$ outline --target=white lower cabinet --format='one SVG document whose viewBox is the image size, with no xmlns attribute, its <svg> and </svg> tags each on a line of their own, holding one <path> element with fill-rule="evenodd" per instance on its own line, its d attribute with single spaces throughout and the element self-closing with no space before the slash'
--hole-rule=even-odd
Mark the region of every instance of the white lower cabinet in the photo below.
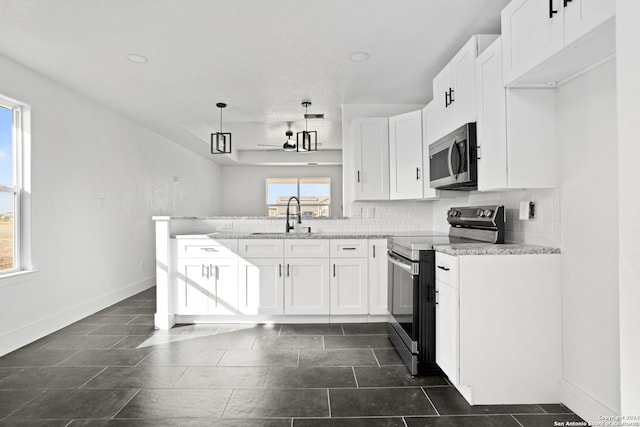
<svg viewBox="0 0 640 427">
<path fill-rule="evenodd" d="M 560 383 L 562 372 L 560 271 L 560 254 L 510 255 L 475 255 L 454 257 L 436 252 L 436 283 L 437 297 L 436 320 L 436 361 L 452 383 L 470 404 L 525 404 L 539 402 L 560 402 Z"/>
<path fill-rule="evenodd" d="M 263 315 L 267 314 L 276 315 L 284 314 L 284 276 L 283 272 L 284 266 L 284 261 L 282 257 L 279 258 L 241 258 L 239 265 L 239 280 L 240 284 L 239 307 L 241 313 L 247 315 Z"/>
<path fill-rule="evenodd" d="M 284 289 L 284 314 L 317 315 L 325 315 L 330 313 L 330 262 L 328 258 L 286 258 Z"/>
<path fill-rule="evenodd" d="M 388 276 L 387 247 L 387 239 L 368 240 L 369 249 L 368 250 L 368 272 L 369 294 L 369 315 L 384 315 L 388 314 L 388 308 L 387 304 L 388 298 Z"/>
<path fill-rule="evenodd" d="M 368 264 L 366 258 L 331 258 L 332 269 L 332 273 L 330 281 L 330 310 L 331 314 L 342 315 L 359 314 L 366 315 L 368 312 L 368 289 L 367 270 Z"/>
<path fill-rule="evenodd" d="M 458 296 L 458 289 L 441 281 L 436 281 L 436 362 L 453 384 L 458 384 L 459 350 L 458 352 L 459 336 L 458 321 L 459 317 Z"/>
<path fill-rule="evenodd" d="M 175 285 L 172 294 L 175 315 L 201 316 L 208 315 L 274 316 L 287 315 L 387 315 L 387 278 L 386 239 L 241 239 L 234 241 L 217 242 L 204 239 L 177 239 L 174 245 L 177 257 L 172 274 Z"/>
<path fill-rule="evenodd" d="M 179 314 L 190 314 L 199 315 L 203 314 L 232 315 L 238 314 L 238 263 L 237 258 L 219 258 L 215 259 L 203 258 L 181 259 L 178 264 L 177 309 Z"/>
</svg>

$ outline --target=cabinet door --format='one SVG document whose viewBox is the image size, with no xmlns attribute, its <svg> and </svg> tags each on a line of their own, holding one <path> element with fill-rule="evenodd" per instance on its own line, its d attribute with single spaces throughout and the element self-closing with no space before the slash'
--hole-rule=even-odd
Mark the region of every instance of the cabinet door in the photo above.
<svg viewBox="0 0 640 427">
<path fill-rule="evenodd" d="M 180 314 L 207 315 L 209 311 L 210 300 L 215 299 L 215 296 L 212 290 L 210 281 L 211 273 L 209 269 L 209 261 L 205 259 L 183 259 L 178 261 L 177 282 L 177 302 L 176 313 Z"/>
<path fill-rule="evenodd" d="M 387 305 L 388 297 L 388 271 L 386 254 L 387 252 L 387 241 L 384 239 L 369 240 L 369 262 L 368 266 L 369 286 L 369 314 L 376 315 L 384 315 L 388 314 L 388 309 Z"/>
<path fill-rule="evenodd" d="M 390 165 L 390 182 L 391 186 L 390 199 L 417 199 L 422 198 L 422 179 L 423 175 L 422 166 L 422 111 L 416 111 L 389 118 Z"/>
<path fill-rule="evenodd" d="M 436 362 L 454 385 L 458 384 L 459 370 L 459 313 L 458 290 L 440 281 L 436 281 Z"/>
<path fill-rule="evenodd" d="M 331 301 L 330 314 L 337 315 L 360 314 L 365 316 L 368 312 L 368 289 L 367 258 L 333 258 L 331 261 L 332 273 L 330 281 L 330 297 Z"/>
<path fill-rule="evenodd" d="M 352 126 L 354 149 L 354 164 L 355 174 L 354 179 L 356 183 L 355 200 L 389 200 L 389 143 L 388 118 L 372 118 L 354 119 Z"/>
<path fill-rule="evenodd" d="M 440 71 L 433 80 L 433 98 L 432 102 L 433 106 L 433 129 L 430 133 L 434 141 L 440 138 L 448 133 L 447 129 L 450 129 L 451 117 L 451 113 L 449 97 L 449 93 L 453 86 L 450 68 L 447 66 Z"/>
<path fill-rule="evenodd" d="M 573 0 L 567 4 L 564 12 L 565 16 L 564 20 L 565 26 L 565 45 L 570 44 L 608 20 L 615 16 L 615 0 Z"/>
<path fill-rule="evenodd" d="M 478 191 L 484 191 L 507 188 L 507 164 L 506 93 L 502 81 L 502 56 L 500 38 L 478 56 L 476 65 L 477 111 L 477 155 Z"/>
<path fill-rule="evenodd" d="M 452 82 L 452 89 L 450 103 L 450 108 L 452 111 L 451 121 L 448 123 L 450 132 L 466 123 L 472 122 L 476 122 L 475 87 L 475 64 L 477 49 L 476 47 L 477 39 L 474 37 L 456 54 L 450 63 Z"/>
<path fill-rule="evenodd" d="M 439 196 L 439 191 L 431 188 L 429 179 L 430 173 L 429 144 L 434 141 L 435 121 L 435 101 L 432 100 L 422 111 L 423 144 L 423 158 L 422 162 L 423 166 L 423 198 L 427 199 L 438 198 Z"/>
<path fill-rule="evenodd" d="M 210 282 L 210 290 L 213 295 L 209 300 L 209 314 L 230 315 L 234 315 L 239 313 L 238 306 L 239 289 L 238 276 L 238 258 L 229 258 L 225 259 L 209 260 Z"/>
<path fill-rule="evenodd" d="M 551 3 L 545 0 L 512 0 L 502 11 L 501 17 L 502 21 L 503 69 L 503 83 L 507 85 L 557 52 L 564 46 L 563 0 L 553 0 Z M 550 10 L 557 11 L 550 18 Z"/>
<path fill-rule="evenodd" d="M 285 314 L 313 314 L 318 315 L 329 314 L 330 310 L 330 298 L 329 294 L 330 284 L 330 263 L 329 259 L 307 258 L 289 258 L 284 260 L 286 265 L 285 271 L 284 306 Z"/>
<path fill-rule="evenodd" d="M 267 314 L 284 314 L 283 292 L 284 290 L 283 258 L 245 258 L 240 261 L 239 276 L 240 289 L 239 292 L 239 309 L 242 314 L 256 315 Z"/>
</svg>

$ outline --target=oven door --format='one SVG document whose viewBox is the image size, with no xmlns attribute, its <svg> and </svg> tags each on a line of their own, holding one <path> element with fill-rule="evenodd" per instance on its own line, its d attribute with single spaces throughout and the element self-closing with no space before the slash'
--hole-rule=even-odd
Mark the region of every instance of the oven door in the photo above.
<svg viewBox="0 0 640 427">
<path fill-rule="evenodd" d="M 393 252 L 388 252 L 388 263 L 389 285 L 388 308 L 392 316 L 392 320 L 391 324 L 398 336 L 410 352 L 414 354 L 418 352 L 418 340 L 419 336 L 418 323 L 418 295 L 420 282 L 419 279 L 419 264 Z"/>
</svg>

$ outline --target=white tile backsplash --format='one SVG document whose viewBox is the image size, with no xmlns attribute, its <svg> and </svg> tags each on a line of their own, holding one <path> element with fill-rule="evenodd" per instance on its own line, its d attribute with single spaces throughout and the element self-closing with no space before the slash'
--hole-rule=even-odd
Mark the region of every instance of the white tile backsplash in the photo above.
<svg viewBox="0 0 640 427">
<path fill-rule="evenodd" d="M 313 232 L 339 233 L 346 232 L 387 232 L 434 231 L 447 232 L 449 227 L 446 221 L 446 213 L 452 206 L 504 205 L 507 217 L 505 238 L 507 242 L 523 243 L 559 247 L 561 242 L 560 232 L 559 192 L 556 188 L 546 190 L 520 190 L 489 193 L 469 192 L 441 192 L 440 200 L 424 201 L 388 201 L 354 202 L 354 212 L 364 212 L 364 216 L 351 218 L 303 220 L 303 227 L 311 226 Z M 185 234 L 189 232 L 284 232 L 284 219 L 248 218 L 214 218 L 216 219 L 179 221 L 172 230 L 173 234 Z M 537 207 L 535 219 L 523 221 L 518 219 L 520 201 L 533 201 Z M 232 222 L 233 229 L 225 229 L 223 225 Z M 370 218 L 365 212 L 370 212 Z"/>
</svg>

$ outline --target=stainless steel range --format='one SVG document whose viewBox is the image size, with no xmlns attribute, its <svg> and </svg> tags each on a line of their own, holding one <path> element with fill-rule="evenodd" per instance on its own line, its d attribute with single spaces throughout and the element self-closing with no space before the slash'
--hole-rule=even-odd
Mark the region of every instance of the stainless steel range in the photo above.
<svg viewBox="0 0 640 427">
<path fill-rule="evenodd" d="M 389 239 L 388 248 L 389 278 L 389 288 L 388 309 L 391 314 L 389 325 L 390 338 L 412 375 L 435 373 L 441 372 L 435 362 L 435 253 L 433 246 L 439 244 L 471 243 L 484 244 L 499 244 L 504 242 L 505 211 L 503 205 L 493 206 L 459 207 L 451 208 L 447 214 L 447 220 L 450 226 L 448 235 L 435 233 L 419 236 L 399 236 Z"/>
</svg>

